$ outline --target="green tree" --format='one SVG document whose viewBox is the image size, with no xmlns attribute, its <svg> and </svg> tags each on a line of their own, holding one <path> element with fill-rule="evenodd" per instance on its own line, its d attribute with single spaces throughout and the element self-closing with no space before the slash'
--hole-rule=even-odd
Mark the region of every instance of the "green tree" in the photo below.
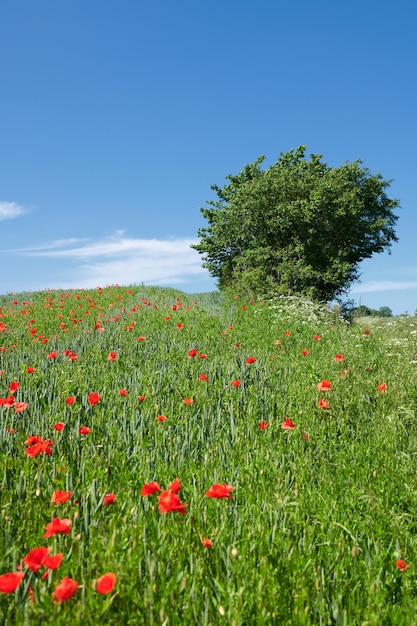
<svg viewBox="0 0 417 626">
<path fill-rule="evenodd" d="M 228 183 L 223 187 L 212 185 L 218 200 L 210 200 L 201 211 L 209 225 L 198 230 L 200 242 L 191 246 L 203 255 L 203 264 L 218 281 L 218 287 L 222 290 L 230 288 L 255 295 L 282 294 L 300 294 L 327 302 L 346 292 L 359 275 L 358 265 L 364 259 L 389 248 L 392 241 L 397 241 L 394 229 L 398 217 L 392 211 L 399 206 L 399 201 L 391 199 L 384 193 L 391 181 L 385 181 L 380 174 L 372 175 L 360 160 L 332 168 L 322 161 L 322 156 L 311 154 L 309 160 L 305 156 L 305 145 L 280 155 L 277 161 L 265 171 L 261 167 L 264 156 L 247 165 L 236 175 L 227 176 Z"/>
</svg>

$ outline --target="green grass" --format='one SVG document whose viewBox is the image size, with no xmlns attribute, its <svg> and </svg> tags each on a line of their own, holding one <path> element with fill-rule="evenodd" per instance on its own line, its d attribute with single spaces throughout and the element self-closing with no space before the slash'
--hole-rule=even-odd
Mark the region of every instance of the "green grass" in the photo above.
<svg viewBox="0 0 417 626">
<path fill-rule="evenodd" d="M 417 318 L 411 316 L 386 320 L 359 320 L 350 326 L 301 299 L 282 299 L 265 303 L 222 298 L 216 293 L 190 296 L 174 290 L 142 287 L 116 287 L 88 291 L 27 293 L 0 297 L 0 397 L 7 398 L 12 381 L 20 382 L 14 399 L 29 405 L 21 412 L 0 405 L 0 574 L 22 570 L 26 574 L 15 592 L 0 594 L 0 622 L 6 625 L 40 624 L 213 625 L 221 624 L 368 625 L 417 625 L 417 429 L 416 416 Z M 185 514 L 159 512 L 157 495 L 142 497 L 142 484 L 157 481 L 164 490 L 178 477 L 181 483 L 180 500 L 188 505 Z M 43 571 L 32 573 L 21 561 L 32 547 L 51 546 L 51 554 L 63 553 L 62 565 L 42 580 Z M 51 603 L 52 592 L 65 575 L 79 584 L 74 596 L 58 605 Z M 27 456 L 25 442 L 30 435 L 53 440 L 52 455 Z M 56 516 L 71 519 L 71 533 L 44 539 L 45 526 Z M 109 595 L 98 594 L 91 585 L 107 571 L 117 574 L 117 584 Z M 213 483 L 233 485 L 232 499 L 210 499 L 204 495 Z M 57 489 L 73 491 L 70 501 L 57 506 L 49 501 Z M 99 392 L 101 401 L 93 407 L 86 401 L 89 393 Z M 103 497 L 110 492 L 116 494 L 116 503 L 103 507 Z M 316 387 L 323 380 L 331 381 L 331 391 L 321 392 Z M 297 424 L 292 431 L 280 428 L 287 417 Z M 402 573 L 395 563 L 402 558 L 410 566 Z M 318 408 L 319 398 L 329 401 L 329 409 Z M 79 435 L 79 426 L 89 426 L 90 435 Z M 202 539 L 211 538 L 213 547 L 203 548 Z M 79 359 L 70 360 L 64 350 L 75 352 Z M 66 424 L 60 433 L 53 428 L 58 421 Z M 115 361 L 107 360 L 111 350 L 118 354 Z M 269 422 L 265 431 L 258 428 L 261 421 Z M 69 396 L 77 397 L 73 405 L 65 403 Z M 187 356 L 192 348 L 199 352 L 194 358 Z M 386 392 L 376 390 L 385 381 Z M 30 602 L 29 586 L 36 602 Z M 209 381 L 198 380 L 203 372 Z"/>
</svg>

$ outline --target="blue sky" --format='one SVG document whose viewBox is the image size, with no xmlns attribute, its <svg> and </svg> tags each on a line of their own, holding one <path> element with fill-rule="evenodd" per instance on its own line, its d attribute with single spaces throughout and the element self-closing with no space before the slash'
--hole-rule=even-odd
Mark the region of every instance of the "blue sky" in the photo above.
<svg viewBox="0 0 417 626">
<path fill-rule="evenodd" d="M 394 181 L 387 194 L 401 200 L 397 233 L 400 241 L 392 246 L 392 253 L 377 255 L 363 263 L 361 281 L 352 288 L 351 298 L 374 308 L 387 305 L 397 314 L 417 309 L 416 121 L 417 6 L 412 0 L 335 2 L 331 0 L 213 0 L 204 3 L 190 0 L 147 2 L 136 0 L 89 2 L 83 0 L 21 0 L 0 6 L 0 265 L 0 293 L 49 288 L 80 288 L 117 283 L 174 286 L 188 292 L 213 291 L 216 281 L 202 268 L 199 254 L 189 248 L 205 221 L 198 209 L 213 196 L 210 184 L 224 185 L 226 174 L 235 173 L 264 153 L 267 167 L 283 152 L 307 144 L 307 153 L 320 153 L 332 167 L 360 158 L 371 171 Z"/>
</svg>

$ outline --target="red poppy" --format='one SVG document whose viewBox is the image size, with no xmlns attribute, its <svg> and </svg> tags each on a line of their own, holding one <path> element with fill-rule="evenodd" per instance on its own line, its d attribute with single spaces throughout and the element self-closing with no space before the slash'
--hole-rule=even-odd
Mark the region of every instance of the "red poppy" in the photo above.
<svg viewBox="0 0 417 626">
<path fill-rule="evenodd" d="M 207 357 L 208 356 L 204 353 L 201 353 L 197 356 L 201 359 L 206 359 Z"/>
<path fill-rule="evenodd" d="M 208 381 L 208 376 L 205 374 L 203 373 L 199 375 L 198 380 L 201 381 Z"/>
<path fill-rule="evenodd" d="M 69 535 L 71 531 L 71 527 L 72 521 L 71 519 L 61 519 L 56 517 L 52 519 L 52 521 L 45 526 L 45 532 L 43 536 L 44 538 L 48 538 L 56 534 L 64 534 Z"/>
<path fill-rule="evenodd" d="M 42 547 L 38 547 L 33 549 L 29 551 L 25 558 L 21 559 L 24 563 L 31 571 L 36 572 L 40 570 L 43 565 L 43 561 L 49 554 L 51 548 Z"/>
<path fill-rule="evenodd" d="M 344 359 L 344 355 L 340 353 L 337 353 L 335 356 L 335 361 L 338 362 L 342 362 Z"/>
<path fill-rule="evenodd" d="M 65 424 L 62 422 L 57 422 L 53 427 L 54 429 L 58 431 L 62 431 L 65 427 Z"/>
<path fill-rule="evenodd" d="M 377 386 L 377 390 L 381 392 L 385 392 L 387 389 L 387 385 L 384 381 Z"/>
<path fill-rule="evenodd" d="M 25 574 L 24 572 L 10 572 L 12 573 L 7 573 L 0 575 L 0 592 L 5 593 L 10 593 L 15 591 L 21 582 Z"/>
<path fill-rule="evenodd" d="M 281 424 L 281 428 L 285 430 L 291 430 L 295 429 L 296 425 L 290 418 L 286 418 L 284 422 L 284 423 Z"/>
<path fill-rule="evenodd" d="M 146 400 L 146 396 L 141 395 L 140 397 L 139 395 L 139 400 L 142 402 Z"/>
<path fill-rule="evenodd" d="M 69 405 L 69 406 L 74 404 L 76 399 L 76 396 L 71 396 L 66 398 L 66 404 Z"/>
<path fill-rule="evenodd" d="M 266 421 L 260 421 L 258 425 L 261 430 L 265 430 L 269 427 L 269 423 Z"/>
<path fill-rule="evenodd" d="M 365 336 L 366 335 L 370 334 L 370 330 L 369 329 L 365 329 L 364 332 Z"/>
<path fill-rule="evenodd" d="M 26 454 L 32 457 L 36 456 L 42 453 L 49 455 L 52 453 L 52 447 L 54 442 L 50 440 L 42 440 L 40 437 L 32 436 L 27 439 L 26 443 L 24 444 L 29 446 L 25 451 Z"/>
<path fill-rule="evenodd" d="M 241 381 L 239 380 L 234 380 L 230 383 L 235 387 L 239 387 L 241 385 Z"/>
<path fill-rule="evenodd" d="M 72 495 L 72 491 L 66 491 L 56 490 L 53 494 L 50 502 L 57 504 L 55 505 L 61 504 L 66 502 L 70 499 Z"/>
<path fill-rule="evenodd" d="M 72 579 L 67 576 L 65 576 L 57 586 L 52 594 L 52 602 L 56 604 L 60 604 L 65 601 L 71 598 L 76 592 L 78 588 L 78 582 Z"/>
<path fill-rule="evenodd" d="M 317 335 L 313 335 L 313 339 L 317 341 L 321 340 L 321 336 L 316 334 Z"/>
<path fill-rule="evenodd" d="M 162 513 L 174 512 L 178 512 L 185 516 L 187 504 L 181 503 L 179 496 L 174 492 L 170 490 L 166 490 L 165 492 L 158 497 L 158 501 L 159 511 Z"/>
<path fill-rule="evenodd" d="M 232 499 L 232 495 L 229 494 L 234 488 L 233 486 L 226 484 L 213 484 L 206 493 L 205 492 L 206 497 L 213 498 L 223 498 Z"/>
<path fill-rule="evenodd" d="M 304 349 L 303 348 L 302 353 L 303 356 L 307 356 L 309 353 L 310 352 L 306 349 Z"/>
<path fill-rule="evenodd" d="M 116 499 L 116 495 L 113 493 L 109 493 L 104 496 L 103 502 L 103 506 L 107 506 L 111 504 L 115 503 Z"/>
<path fill-rule="evenodd" d="M 183 399 L 183 403 L 187 405 L 192 405 L 194 402 L 194 400 L 190 398 L 189 399 L 188 397 Z"/>
<path fill-rule="evenodd" d="M 330 408 L 330 403 L 327 401 L 321 398 L 320 397 L 318 405 L 320 407 L 318 408 L 326 409 Z"/>
<path fill-rule="evenodd" d="M 141 495 L 144 496 L 152 495 L 156 493 L 161 490 L 160 484 L 154 481 L 152 482 L 147 484 L 145 483 L 142 487 L 141 491 Z"/>
<path fill-rule="evenodd" d="M 213 541 L 208 538 L 204 538 L 202 541 L 202 544 L 204 548 L 209 548 L 213 546 Z"/>
<path fill-rule="evenodd" d="M 79 429 L 79 434 L 83 435 L 87 435 L 91 433 L 91 429 L 90 428 L 85 426 L 81 426 Z"/>
<path fill-rule="evenodd" d="M 183 324 L 182 323 L 178 323 L 176 327 L 178 328 L 176 329 L 181 329 L 183 328 Z"/>
<path fill-rule="evenodd" d="M 111 351 L 108 356 L 107 359 L 109 361 L 115 361 L 117 359 L 118 355 L 116 352 Z"/>
<path fill-rule="evenodd" d="M 49 555 L 51 548 L 42 547 L 38 547 L 33 549 L 29 551 L 25 558 L 21 559 L 25 564 L 31 571 L 36 572 L 43 566 L 49 569 L 57 569 L 61 565 L 63 557 L 62 553 L 50 556 Z"/>
<path fill-rule="evenodd" d="M 399 571 L 404 571 L 408 569 L 409 567 L 409 566 L 404 560 L 400 559 L 399 559 L 397 560 L 396 561 L 396 567 L 401 570 Z"/>
<path fill-rule="evenodd" d="M 87 399 L 88 403 L 92 405 L 94 407 L 100 400 L 100 396 L 97 392 L 93 392 L 89 394 Z"/>
<path fill-rule="evenodd" d="M 20 413 L 28 407 L 28 403 L 24 402 L 16 402 L 14 403 L 15 413 Z"/>
<path fill-rule="evenodd" d="M 156 419 L 157 421 L 162 422 L 168 419 L 167 418 L 165 415 L 159 415 Z"/>
<path fill-rule="evenodd" d="M 14 394 L 19 388 L 19 386 L 20 386 L 18 381 L 14 381 L 9 385 L 9 389 L 10 393 Z"/>
<path fill-rule="evenodd" d="M 63 557 L 63 553 L 58 553 L 58 554 L 50 556 L 48 556 L 44 559 L 43 564 L 46 568 L 54 570 L 59 568 L 62 562 Z"/>
<path fill-rule="evenodd" d="M 291 331 L 285 331 L 284 334 L 286 336 L 290 336 L 292 334 Z"/>
<path fill-rule="evenodd" d="M 255 363 L 257 359 L 254 357 L 248 357 L 245 362 L 246 364 L 250 364 Z"/>
<path fill-rule="evenodd" d="M 331 390 L 331 381 L 327 380 L 323 380 L 317 385 L 317 389 L 320 391 L 327 391 Z"/>
<path fill-rule="evenodd" d="M 120 395 L 125 397 L 128 396 L 128 391 L 125 389 L 119 389 L 119 393 Z"/>
<path fill-rule="evenodd" d="M 26 368 L 26 372 L 29 373 L 34 373 L 35 371 L 36 370 L 32 367 L 30 366 Z"/>
<path fill-rule="evenodd" d="M 303 433 L 303 439 L 307 441 L 309 440 L 309 436 L 306 432 L 304 435 Z"/>
<path fill-rule="evenodd" d="M 110 572 L 101 576 L 97 581 L 95 586 L 95 590 L 99 593 L 104 595 L 110 593 L 116 585 L 117 578 L 115 573 Z"/>
<path fill-rule="evenodd" d="M 136 340 L 141 341 L 145 341 L 145 337 L 144 336 L 140 336 L 136 338 L 138 339 Z"/>
<path fill-rule="evenodd" d="M 55 359 L 58 355 L 58 352 L 54 351 L 50 353 L 49 353 L 47 358 L 51 359 Z"/>
<path fill-rule="evenodd" d="M 193 358 L 198 354 L 198 351 L 195 349 L 191 349 L 188 353 L 188 357 Z"/>
</svg>

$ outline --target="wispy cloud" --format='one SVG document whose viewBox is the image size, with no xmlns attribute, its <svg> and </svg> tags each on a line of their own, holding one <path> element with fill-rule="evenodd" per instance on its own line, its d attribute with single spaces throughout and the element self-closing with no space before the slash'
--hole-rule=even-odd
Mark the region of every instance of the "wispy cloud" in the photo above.
<svg viewBox="0 0 417 626">
<path fill-rule="evenodd" d="M 351 288 L 350 293 L 364 293 L 385 291 L 398 290 L 417 289 L 417 281 L 396 281 L 389 280 L 385 281 L 372 281 L 365 283 L 358 284 Z"/>
<path fill-rule="evenodd" d="M 179 285 L 193 279 L 209 278 L 208 272 L 201 267 L 201 256 L 189 246 L 198 240 L 183 238 L 164 240 L 126 237 L 123 231 L 118 231 L 115 236 L 97 241 L 70 239 L 51 242 L 45 245 L 31 248 L 9 250 L 6 252 L 32 257 L 34 264 L 37 257 L 54 258 L 54 267 L 61 265 L 65 270 L 65 280 L 58 285 L 49 284 L 50 287 L 66 288 L 70 287 L 85 288 L 115 284 L 138 284 L 142 282 L 150 284 Z"/>
<path fill-rule="evenodd" d="M 18 217 L 26 213 L 27 213 L 27 209 L 20 205 L 14 202 L 5 202 L 0 201 L 0 221 L 4 220 L 13 219 Z"/>
</svg>

